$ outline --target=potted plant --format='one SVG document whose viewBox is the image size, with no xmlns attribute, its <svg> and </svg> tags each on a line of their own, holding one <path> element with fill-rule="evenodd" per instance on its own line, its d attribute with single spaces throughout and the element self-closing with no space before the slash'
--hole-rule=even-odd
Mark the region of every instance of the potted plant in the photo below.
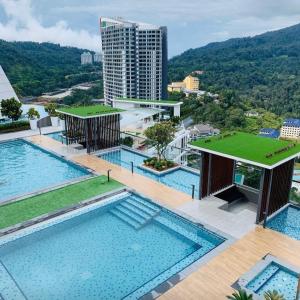
<svg viewBox="0 0 300 300">
<path fill-rule="evenodd" d="M 245 290 L 238 290 L 238 291 L 233 293 L 232 295 L 228 296 L 227 295 L 227 299 L 234 300 L 253 300 L 253 296 L 252 294 L 248 294 Z"/>
<path fill-rule="evenodd" d="M 51 122 L 52 126 L 57 127 L 59 126 L 59 122 L 58 113 L 56 111 L 57 105 L 55 103 L 51 103 L 46 106 L 45 110 L 49 115 L 51 119 Z"/>
<path fill-rule="evenodd" d="M 28 110 L 27 115 L 29 119 L 30 125 L 31 130 L 36 130 L 37 128 L 37 121 L 40 117 L 40 115 L 38 111 L 34 108 L 33 107 Z"/>
</svg>

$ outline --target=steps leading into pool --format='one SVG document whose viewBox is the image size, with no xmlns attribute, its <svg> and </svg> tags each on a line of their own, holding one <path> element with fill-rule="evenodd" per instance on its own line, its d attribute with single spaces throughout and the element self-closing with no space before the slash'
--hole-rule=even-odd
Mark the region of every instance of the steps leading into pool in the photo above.
<svg viewBox="0 0 300 300">
<path fill-rule="evenodd" d="M 110 213 L 117 217 L 132 227 L 136 229 L 140 229 L 150 222 L 154 217 L 158 215 L 161 210 L 159 207 L 145 200 L 138 198 L 133 197 L 129 197 L 129 198 L 123 201 L 110 210 Z"/>
</svg>

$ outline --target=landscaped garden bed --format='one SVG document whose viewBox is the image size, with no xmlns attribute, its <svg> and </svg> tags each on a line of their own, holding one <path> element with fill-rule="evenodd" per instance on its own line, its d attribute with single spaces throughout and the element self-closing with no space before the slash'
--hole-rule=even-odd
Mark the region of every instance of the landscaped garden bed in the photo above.
<svg viewBox="0 0 300 300">
<path fill-rule="evenodd" d="M 30 129 L 30 125 L 28 121 L 19 121 L 15 122 L 7 123 L 3 124 L 0 124 L 0 134 L 4 133 L 15 132 L 24 130 L 28 130 Z"/>
<path fill-rule="evenodd" d="M 151 169 L 158 172 L 166 171 L 172 169 L 176 167 L 178 167 L 178 165 L 172 161 L 164 159 L 159 159 L 155 157 L 153 157 L 144 160 L 144 164 L 141 166 L 146 168 Z"/>
</svg>

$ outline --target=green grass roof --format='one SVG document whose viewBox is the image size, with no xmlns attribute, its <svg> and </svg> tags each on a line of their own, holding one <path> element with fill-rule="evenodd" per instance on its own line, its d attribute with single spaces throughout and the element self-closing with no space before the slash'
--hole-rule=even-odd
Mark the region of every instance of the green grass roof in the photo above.
<svg viewBox="0 0 300 300">
<path fill-rule="evenodd" d="M 124 110 L 105 105 L 93 105 L 91 106 L 82 106 L 61 108 L 57 109 L 57 112 L 71 115 L 84 118 L 95 117 L 95 116 L 112 114 L 124 111 Z"/>
<path fill-rule="evenodd" d="M 180 101 L 174 100 L 157 100 L 145 99 L 129 98 L 118 98 L 115 100 L 129 101 L 136 102 L 151 103 L 149 104 L 154 103 L 169 104 L 173 104 L 173 105 L 181 103 Z"/>
<path fill-rule="evenodd" d="M 296 155 L 300 153 L 300 144 L 295 144 L 297 145 L 279 153 L 274 153 L 277 151 L 294 143 L 290 141 L 277 140 L 258 136 L 251 134 L 239 132 L 231 133 L 231 135 L 224 138 L 224 135 L 211 137 L 209 138 L 197 140 L 191 143 L 192 147 L 195 147 L 207 152 L 214 153 L 225 156 L 229 156 L 237 160 L 246 161 L 254 164 L 252 165 L 266 166 L 270 167 L 276 165 L 280 162 Z M 273 156 L 267 157 L 267 155 L 272 153 Z"/>
<path fill-rule="evenodd" d="M 122 187 L 122 184 L 112 179 L 107 183 L 107 176 L 99 176 L 73 184 L 48 192 L 4 205 L 0 206 L 0 229 L 1 229 L 26 221 L 44 214 L 53 212 L 60 209 L 76 204 L 82 201 Z"/>
</svg>

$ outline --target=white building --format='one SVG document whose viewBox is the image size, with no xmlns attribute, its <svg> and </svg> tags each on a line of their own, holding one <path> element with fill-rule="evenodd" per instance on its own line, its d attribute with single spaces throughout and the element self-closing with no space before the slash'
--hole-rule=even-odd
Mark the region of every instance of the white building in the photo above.
<svg viewBox="0 0 300 300">
<path fill-rule="evenodd" d="M 1 105 L 1 101 L 4 100 L 12 98 L 14 98 L 19 101 L 19 100 L 15 92 L 1 66 L 0 67 L 0 107 Z M 0 110 L 0 118 L 1 116 L 1 108 Z"/>
<path fill-rule="evenodd" d="M 102 60 L 102 55 L 99 51 L 98 53 L 95 53 L 94 56 L 94 62 L 101 62 Z"/>
<path fill-rule="evenodd" d="M 93 62 L 93 57 L 91 53 L 89 52 L 83 52 L 81 55 L 81 65 L 90 64 L 94 63 Z"/>
<path fill-rule="evenodd" d="M 101 18 L 100 23 L 100 27 L 102 43 L 103 63 L 104 97 L 107 102 L 111 103 L 114 98 L 137 98 L 151 100 L 156 100 L 167 99 L 167 28 L 149 24 L 127 21 L 120 18 Z"/>
<path fill-rule="evenodd" d="M 283 122 L 283 126 L 281 128 L 280 133 L 280 137 L 285 138 L 296 139 L 300 138 L 300 119 L 295 119 L 289 118 L 291 119 L 287 119 Z"/>
</svg>

